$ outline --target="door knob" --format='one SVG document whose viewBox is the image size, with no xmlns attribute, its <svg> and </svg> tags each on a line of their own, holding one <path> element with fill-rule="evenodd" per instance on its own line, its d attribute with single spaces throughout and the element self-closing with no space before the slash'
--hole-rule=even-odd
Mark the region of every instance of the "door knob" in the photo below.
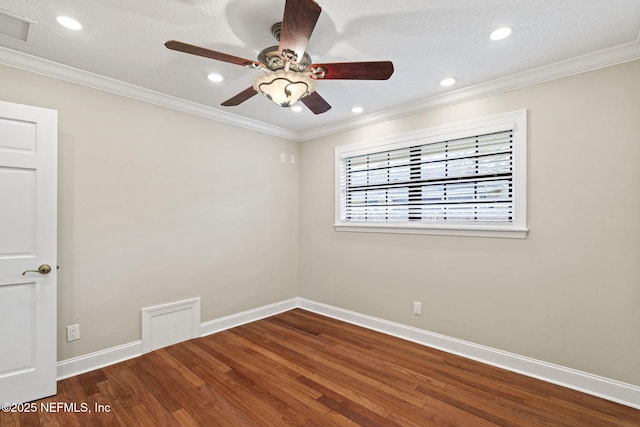
<svg viewBox="0 0 640 427">
<path fill-rule="evenodd" d="M 42 274 L 44 275 L 50 273 L 52 269 L 50 265 L 46 264 L 42 264 L 44 265 L 40 265 L 37 270 L 27 270 L 22 273 L 22 275 L 24 275 L 29 272 L 33 272 Z"/>
</svg>

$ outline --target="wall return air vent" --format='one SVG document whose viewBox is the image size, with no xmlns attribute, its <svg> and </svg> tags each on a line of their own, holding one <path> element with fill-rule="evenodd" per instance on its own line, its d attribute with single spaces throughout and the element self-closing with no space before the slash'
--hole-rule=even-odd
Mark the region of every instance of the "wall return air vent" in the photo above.
<svg viewBox="0 0 640 427">
<path fill-rule="evenodd" d="M 31 25 L 36 23 L 36 22 L 8 11 L 0 9 L 0 35 L 8 36 L 25 42 L 28 40 L 29 32 Z"/>
</svg>

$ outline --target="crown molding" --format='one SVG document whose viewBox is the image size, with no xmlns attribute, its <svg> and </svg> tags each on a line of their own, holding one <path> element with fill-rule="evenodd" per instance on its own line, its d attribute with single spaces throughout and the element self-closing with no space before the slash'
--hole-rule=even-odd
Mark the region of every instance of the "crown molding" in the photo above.
<svg viewBox="0 0 640 427">
<path fill-rule="evenodd" d="M 244 117 L 120 81 L 0 46 L 0 64 L 7 65 L 134 99 L 266 134 L 294 141 L 302 142 L 421 113 L 529 86 L 622 63 L 640 59 L 640 34 L 634 41 L 504 77 L 439 95 L 426 98 L 375 113 L 310 130 L 298 132 Z"/>
<path fill-rule="evenodd" d="M 371 125 L 401 118 L 505 92 L 530 86 L 545 82 L 640 59 L 640 34 L 635 41 L 572 58 L 483 83 L 459 89 L 454 91 L 408 103 L 398 107 L 366 115 L 359 118 L 299 133 L 299 141 L 305 141 L 335 134 Z"/>
<path fill-rule="evenodd" d="M 187 113 L 266 134 L 291 140 L 299 140 L 299 134 L 293 131 L 230 113 L 221 111 L 214 108 L 134 85 L 80 69 L 0 46 L 0 64 L 2 64 L 85 86 L 137 100 Z"/>
</svg>

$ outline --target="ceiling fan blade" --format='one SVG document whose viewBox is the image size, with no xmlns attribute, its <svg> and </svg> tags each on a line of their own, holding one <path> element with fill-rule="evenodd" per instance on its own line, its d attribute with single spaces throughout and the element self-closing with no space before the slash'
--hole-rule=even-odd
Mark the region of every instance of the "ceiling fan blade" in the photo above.
<svg viewBox="0 0 640 427">
<path fill-rule="evenodd" d="M 341 63 L 313 64 L 307 69 L 311 71 L 311 77 L 321 79 L 343 79 L 366 80 L 385 80 L 390 78 L 394 71 L 393 63 L 390 61 L 373 61 L 371 62 L 353 62 Z M 324 69 L 327 73 L 322 77 L 314 77 L 314 68 L 319 69 Z"/>
<path fill-rule="evenodd" d="M 251 60 L 219 52 L 193 45 L 173 40 L 165 42 L 165 46 L 169 49 L 191 54 L 230 63 L 243 66 L 250 66 L 258 68 L 263 68 L 262 64 L 256 61 Z"/>
<path fill-rule="evenodd" d="M 325 99 L 320 96 L 317 92 L 314 92 L 309 95 L 300 99 L 301 102 L 305 104 L 314 114 L 320 114 L 325 112 L 331 109 L 331 105 L 329 105 Z"/>
<path fill-rule="evenodd" d="M 252 97 L 258 93 L 252 86 L 248 88 L 229 99 L 225 101 L 220 105 L 224 106 L 236 106 L 244 102 Z"/>
<path fill-rule="evenodd" d="M 284 13 L 280 35 L 279 48 L 280 53 L 286 49 L 293 51 L 297 56 L 297 60 L 302 60 L 307 45 L 321 12 L 321 8 L 314 0 L 286 0 Z"/>
</svg>

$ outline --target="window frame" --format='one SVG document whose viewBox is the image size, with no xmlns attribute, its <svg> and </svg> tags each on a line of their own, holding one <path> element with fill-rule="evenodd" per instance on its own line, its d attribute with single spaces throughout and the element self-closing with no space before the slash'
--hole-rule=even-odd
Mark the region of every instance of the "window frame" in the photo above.
<svg viewBox="0 0 640 427">
<path fill-rule="evenodd" d="M 514 111 L 446 125 L 434 127 L 381 139 L 339 146 L 335 148 L 335 217 L 334 226 L 336 231 L 396 233 L 511 238 L 526 238 L 528 231 L 526 223 L 527 175 L 527 109 Z M 343 160 L 350 157 L 376 153 L 457 139 L 498 132 L 509 131 L 513 132 L 513 170 L 512 177 L 514 212 L 513 222 L 508 224 L 453 224 L 412 221 L 402 222 L 347 222 L 341 220 L 342 200 L 341 176 Z"/>
</svg>

